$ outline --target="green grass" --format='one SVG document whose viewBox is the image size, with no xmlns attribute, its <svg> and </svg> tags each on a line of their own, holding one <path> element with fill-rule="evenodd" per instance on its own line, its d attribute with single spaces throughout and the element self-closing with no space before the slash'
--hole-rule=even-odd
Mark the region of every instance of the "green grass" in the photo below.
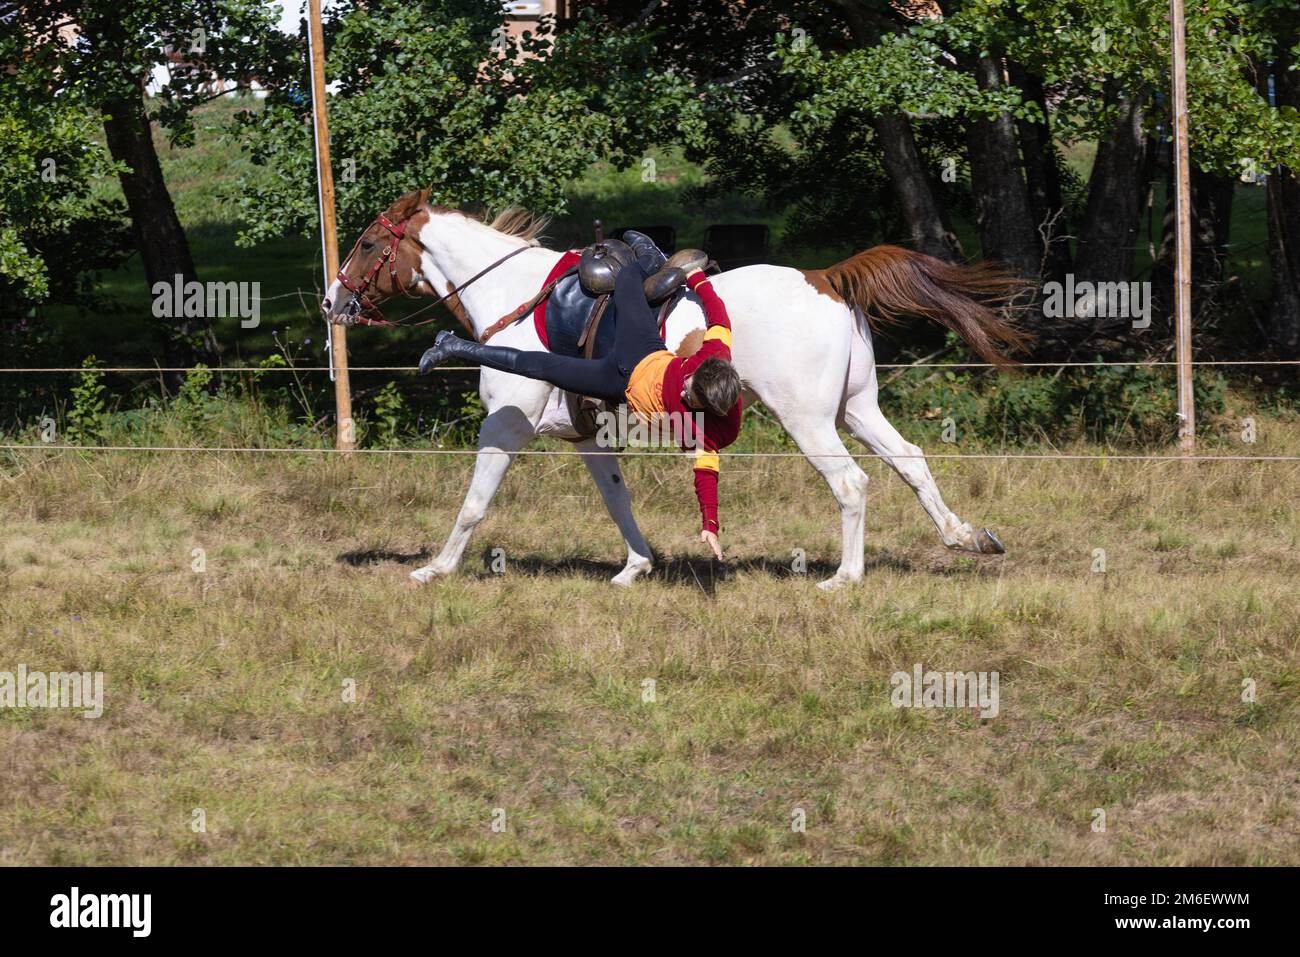
<svg viewBox="0 0 1300 957">
<path fill-rule="evenodd" d="M 1297 471 L 1294 464 L 933 462 L 945 498 L 963 518 L 998 530 L 1010 551 L 1003 559 L 946 552 L 909 490 L 872 460 L 866 579 L 829 595 L 812 587 L 838 559 L 838 515 L 829 493 L 802 459 L 737 460 L 724 465 L 725 567 L 704 560 L 695 541 L 688 465 L 634 458 L 625 469 L 640 521 L 657 553 L 658 571 L 629 591 L 606 584 L 623 559 L 617 535 L 576 458 L 519 460 L 454 577 L 411 591 L 405 574 L 442 542 L 468 483 L 472 459 L 46 453 L 8 464 L 0 488 L 0 628 L 7 637 L 0 669 L 104 671 L 107 711 L 95 722 L 62 712 L 0 709 L 0 863 L 9 864 L 576 864 L 1297 864 L 1300 858 L 1293 742 L 1300 736 Z M 1001 714 L 891 708 L 889 676 L 920 662 L 926 669 L 999 672 Z M 1259 451 L 1296 455 L 1300 441 L 1294 422 L 1265 421 Z M 807 552 L 808 574 L 792 572 L 793 550 Z M 1245 678 L 1257 683 L 1257 702 L 1241 700 Z M 193 549 L 205 549 L 206 570 L 192 572 Z M 504 575 L 489 569 L 496 548 L 506 555 Z M 1106 810 L 1106 832 L 1091 830 L 1097 807 Z M 1106 573 L 1092 572 L 1097 548 L 1106 550 Z M 206 832 L 191 829 L 195 809 L 205 812 Z"/>
</svg>

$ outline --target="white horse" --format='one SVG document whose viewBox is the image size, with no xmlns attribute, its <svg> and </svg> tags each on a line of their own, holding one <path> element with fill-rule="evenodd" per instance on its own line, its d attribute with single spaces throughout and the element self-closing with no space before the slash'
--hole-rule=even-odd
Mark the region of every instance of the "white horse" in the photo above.
<svg viewBox="0 0 1300 957">
<path fill-rule="evenodd" d="M 881 412 L 871 334 L 866 319 L 892 321 L 920 314 L 957 331 L 978 355 L 1005 364 L 1004 349 L 1022 346 L 1026 337 L 997 312 L 1020 290 L 1018 282 L 990 267 L 953 265 L 897 247 L 879 245 L 823 271 L 756 265 L 717 274 L 712 284 L 728 310 L 733 329 L 733 359 L 749 399 L 758 397 L 773 413 L 827 483 L 841 509 L 841 559 L 836 573 L 818 587 L 831 588 L 862 578 L 868 477 L 849 454 L 837 431 L 838 424 L 886 461 L 914 491 L 948 548 L 1000 554 L 1003 546 L 988 529 L 976 530 L 947 508 L 919 448 L 903 439 Z M 321 304 L 327 319 L 349 325 L 379 302 L 406 287 L 424 295 L 458 294 L 447 301 L 467 331 L 479 339 L 499 319 L 536 295 L 562 254 L 539 246 L 537 221 L 515 209 L 490 224 L 455 210 L 428 205 L 426 192 L 406 194 L 361 235 Z M 539 434 L 572 438 L 627 546 L 626 564 L 611 582 L 628 586 L 652 568 L 652 553 L 637 525 L 617 457 L 600 454 L 594 439 L 578 439 L 561 392 L 550 384 L 484 368 L 479 391 L 487 413 L 480 427 L 474 477 L 451 533 L 435 560 L 410 574 L 420 585 L 456 571 L 474 528 L 481 522 L 514 456 Z M 691 331 L 705 328 L 699 301 L 690 295 L 673 310 L 664 333 L 668 348 L 676 350 Z M 522 349 L 543 349 L 530 313 L 501 329 L 492 341 Z"/>
</svg>

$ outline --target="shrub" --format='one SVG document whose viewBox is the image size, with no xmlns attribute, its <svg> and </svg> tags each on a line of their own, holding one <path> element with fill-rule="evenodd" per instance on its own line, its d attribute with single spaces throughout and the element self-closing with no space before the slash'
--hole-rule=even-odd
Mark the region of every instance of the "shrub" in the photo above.
<svg viewBox="0 0 1300 957">
<path fill-rule="evenodd" d="M 83 370 L 72 390 L 71 403 L 67 411 L 67 424 L 66 433 L 71 444 L 94 444 L 102 438 L 107 412 L 103 374 L 96 369 L 97 361 L 93 354 L 85 358 L 82 364 Z"/>
<path fill-rule="evenodd" d="M 1022 372 L 1003 375 L 947 371 L 908 373 L 881 393 L 887 416 L 897 419 L 901 430 L 929 441 L 938 440 L 945 419 L 954 419 L 961 439 L 985 443 L 1022 445 L 1038 441 L 1086 440 L 1117 445 L 1155 444 L 1173 441 L 1177 430 L 1175 376 L 1171 368 L 1133 365 L 1062 369 L 1059 374 Z M 1223 413 L 1227 384 L 1220 374 L 1197 373 L 1193 379 L 1197 412 L 1205 417 Z"/>
</svg>

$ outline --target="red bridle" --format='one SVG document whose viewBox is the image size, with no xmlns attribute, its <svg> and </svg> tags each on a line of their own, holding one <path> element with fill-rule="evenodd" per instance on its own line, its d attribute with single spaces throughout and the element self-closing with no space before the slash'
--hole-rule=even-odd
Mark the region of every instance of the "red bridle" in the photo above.
<svg viewBox="0 0 1300 957">
<path fill-rule="evenodd" d="M 405 234 L 408 220 L 403 220 L 397 224 L 392 223 L 385 215 L 379 214 L 371 225 L 378 224 L 386 228 L 393 238 L 392 242 L 384 246 L 381 254 L 359 284 L 355 284 L 345 275 L 344 268 L 353 256 L 369 229 L 364 230 L 338 272 L 336 278 L 344 287 L 354 294 L 361 307 L 361 314 L 354 319 L 356 323 L 364 325 L 392 325 L 384 319 L 378 305 L 365 294 L 386 263 L 389 267 L 390 277 L 395 289 L 405 295 L 410 295 L 399 279 L 397 269 L 397 253 L 398 247 Z"/>
<path fill-rule="evenodd" d="M 436 316 L 417 322 L 409 322 L 411 317 L 431 309 L 457 295 L 473 283 L 511 258 L 532 248 L 527 245 L 514 249 L 462 283 L 452 288 L 399 323 L 384 319 L 378 305 L 365 294 L 386 263 L 395 289 L 410 298 L 416 298 L 409 294 L 399 279 L 397 271 L 397 249 L 405 234 L 409 219 L 394 224 L 385 215 L 379 214 L 371 225 L 377 223 L 387 229 L 393 238 L 392 242 L 384 247 L 380 256 L 358 284 L 354 284 L 344 273 L 344 268 L 355 254 L 369 227 L 361 235 L 338 271 L 336 278 L 344 287 L 354 294 L 354 300 L 360 304 L 361 313 L 349 320 L 359 325 L 402 326 L 421 326 L 436 321 Z M 485 332 L 483 342 L 501 328 L 507 321 L 515 321 L 551 291 L 549 286 L 530 306 L 526 304 L 500 320 Z"/>
</svg>

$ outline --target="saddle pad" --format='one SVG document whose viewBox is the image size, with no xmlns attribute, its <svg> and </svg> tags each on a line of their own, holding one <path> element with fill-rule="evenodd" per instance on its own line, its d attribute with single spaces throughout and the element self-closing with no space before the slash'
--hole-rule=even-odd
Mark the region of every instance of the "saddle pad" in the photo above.
<svg viewBox="0 0 1300 957">
<path fill-rule="evenodd" d="M 577 250 L 569 250 L 563 254 L 547 276 L 543 286 L 549 285 L 552 281 L 556 281 L 570 268 L 576 266 L 580 259 L 581 251 Z M 548 295 L 533 309 L 532 313 L 535 330 L 544 348 L 549 349 L 545 316 L 549 299 Z"/>
<path fill-rule="evenodd" d="M 586 326 L 596 302 L 596 298 L 588 295 L 582 288 L 579 278 L 575 273 L 558 283 L 547 301 L 545 315 L 546 343 L 550 351 L 558 355 L 579 356 L 581 352 L 578 342 Z M 592 358 L 600 358 L 608 354 L 613 347 L 617 317 L 615 305 L 611 297 L 597 331 Z"/>
</svg>

